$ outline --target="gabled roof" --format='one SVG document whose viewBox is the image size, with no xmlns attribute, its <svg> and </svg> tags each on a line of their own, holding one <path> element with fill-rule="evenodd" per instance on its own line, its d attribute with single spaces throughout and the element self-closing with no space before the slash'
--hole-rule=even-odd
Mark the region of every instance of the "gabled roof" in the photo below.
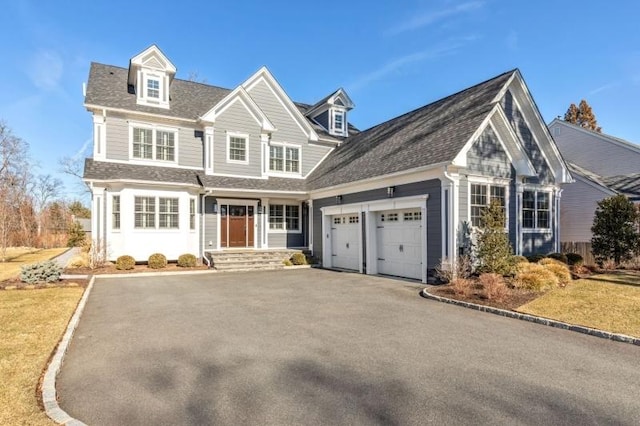
<svg viewBox="0 0 640 426">
<path fill-rule="evenodd" d="M 452 161 L 484 121 L 495 105 L 494 99 L 517 70 L 512 70 L 479 84 L 373 127 L 349 138 L 330 155 L 308 178 L 307 187 L 312 190 L 398 172 Z"/>
<path fill-rule="evenodd" d="M 168 73 L 172 80 L 177 70 L 173 64 L 156 45 L 152 45 L 131 59 L 130 62 L 128 76 L 128 84 L 134 84 L 135 80 L 135 70 L 141 67 L 146 67 L 163 71 Z"/>
<path fill-rule="evenodd" d="M 633 173 L 635 174 L 621 175 L 602 178 L 603 182 L 610 188 L 625 195 L 631 199 L 636 200 L 640 199 L 640 173 Z"/>
<path fill-rule="evenodd" d="M 314 112 L 319 111 L 325 106 L 329 106 L 334 105 L 336 100 L 340 98 L 344 100 L 342 107 L 348 110 L 352 109 L 356 106 L 343 88 L 339 88 L 339 89 L 325 97 L 312 106 L 310 106 L 306 112 L 306 115 L 312 119 Z"/>
<path fill-rule="evenodd" d="M 592 131 L 575 124 L 567 122 L 563 120 L 558 118 L 554 118 L 551 123 L 549 123 L 548 127 L 551 127 L 555 125 L 562 125 L 588 134 L 599 138 L 603 140 L 626 148 L 637 153 L 640 153 L 640 146 L 632 142 L 604 133 Z"/>
</svg>

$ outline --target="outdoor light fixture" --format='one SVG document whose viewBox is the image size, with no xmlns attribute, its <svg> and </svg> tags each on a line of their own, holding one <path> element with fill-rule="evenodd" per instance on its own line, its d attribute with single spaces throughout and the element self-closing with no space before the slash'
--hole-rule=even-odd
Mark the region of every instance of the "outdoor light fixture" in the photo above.
<svg viewBox="0 0 640 426">
<path fill-rule="evenodd" d="M 342 195 L 337 195 L 336 198 L 336 202 L 337 204 L 341 204 L 342 202 Z"/>
<path fill-rule="evenodd" d="M 218 213 L 218 206 L 216 202 L 214 200 L 213 207 L 213 213 L 216 214 Z"/>
<path fill-rule="evenodd" d="M 388 187 L 387 188 L 387 196 L 390 198 L 394 196 L 395 188 L 394 186 L 390 186 Z"/>
</svg>

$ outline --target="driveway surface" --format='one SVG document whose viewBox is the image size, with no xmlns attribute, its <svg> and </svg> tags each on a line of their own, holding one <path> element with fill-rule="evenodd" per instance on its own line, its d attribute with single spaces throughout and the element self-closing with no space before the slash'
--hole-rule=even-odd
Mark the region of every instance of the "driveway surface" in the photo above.
<svg viewBox="0 0 640 426">
<path fill-rule="evenodd" d="M 464 424 L 640 424 L 640 347 L 634 346 L 434 302 L 419 297 L 420 285 L 405 281 L 320 270 L 307 270 L 97 280 L 67 355 L 57 384 L 61 408 L 89 425 L 186 424 Z"/>
</svg>

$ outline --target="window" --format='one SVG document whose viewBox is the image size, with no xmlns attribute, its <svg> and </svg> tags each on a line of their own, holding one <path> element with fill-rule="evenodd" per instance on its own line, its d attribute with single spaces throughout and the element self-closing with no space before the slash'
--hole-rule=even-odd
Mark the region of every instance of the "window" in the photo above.
<svg viewBox="0 0 640 426">
<path fill-rule="evenodd" d="M 152 98 L 159 99 L 160 97 L 160 84 L 159 80 L 150 78 L 148 78 L 147 81 L 147 96 L 148 98 Z"/>
<path fill-rule="evenodd" d="M 247 147 L 247 139 L 244 137 L 230 136 L 228 142 L 228 160 L 238 162 L 247 162 L 247 157 L 246 153 Z"/>
<path fill-rule="evenodd" d="M 135 197 L 135 228 L 155 228 L 155 197 Z"/>
<path fill-rule="evenodd" d="M 546 229 L 550 228 L 550 193 L 547 192 L 528 190 L 523 191 L 522 206 L 522 225 L 524 229 Z"/>
<path fill-rule="evenodd" d="M 300 173 L 300 163 L 299 148 L 295 147 L 272 145 L 270 148 L 270 154 L 269 169 L 272 171 L 295 173 Z"/>
<path fill-rule="evenodd" d="M 339 217 L 334 217 L 333 222 L 335 224 L 341 224 L 341 218 Z"/>
<path fill-rule="evenodd" d="M 384 221 L 391 222 L 396 222 L 399 220 L 398 215 L 397 213 L 388 213 L 385 217 L 385 214 L 381 214 L 381 221 L 384 222 Z"/>
<path fill-rule="evenodd" d="M 420 211 L 416 211 L 418 212 L 405 212 L 403 215 L 403 220 L 406 221 L 421 221 L 422 215 Z"/>
<path fill-rule="evenodd" d="M 132 155 L 134 159 L 153 160 L 170 161 L 172 162 L 176 160 L 175 152 L 176 150 L 176 132 L 169 130 L 162 130 L 151 128 L 133 127 L 132 134 L 133 139 L 132 144 Z"/>
<path fill-rule="evenodd" d="M 179 228 L 179 202 L 178 198 L 159 198 L 159 228 Z"/>
<path fill-rule="evenodd" d="M 269 207 L 269 228 L 275 230 L 300 231 L 300 205 L 285 205 L 271 204 Z M 338 218 L 334 218 L 334 220 Z"/>
<path fill-rule="evenodd" d="M 112 198 L 112 229 L 117 230 L 121 229 L 120 228 L 120 196 L 115 194 Z"/>
<path fill-rule="evenodd" d="M 191 230 L 195 230 L 196 226 L 196 200 L 192 198 L 190 199 L 189 210 L 189 221 L 190 225 L 189 225 Z"/>
<path fill-rule="evenodd" d="M 156 136 L 156 159 L 166 161 L 175 161 L 175 144 L 174 133 L 166 131 L 157 131 Z"/>
<path fill-rule="evenodd" d="M 359 216 L 349 216 L 349 223 L 351 224 L 355 224 L 359 223 Z"/>
<path fill-rule="evenodd" d="M 502 207 L 506 217 L 506 187 L 486 184 L 471 184 L 470 189 L 470 217 L 472 225 L 477 227 L 482 226 L 482 215 L 485 208 L 493 201 L 498 201 Z"/>
<path fill-rule="evenodd" d="M 340 111 L 334 111 L 334 129 L 337 131 L 343 131 L 344 129 L 344 112 Z"/>
</svg>

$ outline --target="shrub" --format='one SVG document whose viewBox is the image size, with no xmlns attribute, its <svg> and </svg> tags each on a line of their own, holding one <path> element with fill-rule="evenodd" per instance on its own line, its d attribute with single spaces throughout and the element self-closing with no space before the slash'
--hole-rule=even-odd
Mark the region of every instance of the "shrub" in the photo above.
<svg viewBox="0 0 640 426">
<path fill-rule="evenodd" d="M 306 257 L 303 253 L 295 253 L 291 256 L 290 260 L 293 265 L 305 265 L 307 264 Z"/>
<path fill-rule="evenodd" d="M 520 263 L 529 263 L 529 259 L 528 259 L 525 257 L 520 255 L 516 255 L 512 257 L 512 261 L 514 265 L 516 265 Z"/>
<path fill-rule="evenodd" d="M 88 267 L 89 265 L 88 255 L 86 253 L 82 253 L 79 255 L 77 255 L 71 258 L 68 262 L 66 266 L 68 268 L 81 268 Z"/>
<path fill-rule="evenodd" d="M 282 263 L 286 266 L 292 266 L 293 264 L 290 259 L 284 259 Z"/>
<path fill-rule="evenodd" d="M 547 256 L 537 253 L 539 254 L 533 254 L 525 257 L 529 260 L 530 263 L 536 263 L 545 258 Z"/>
<path fill-rule="evenodd" d="M 607 259 L 603 261 L 602 260 L 601 264 L 602 269 L 607 270 L 613 270 L 617 269 L 617 263 L 612 259 Z"/>
<path fill-rule="evenodd" d="M 187 254 L 183 254 L 178 257 L 177 265 L 180 267 L 195 267 L 197 263 L 197 259 L 195 255 L 188 253 Z"/>
<path fill-rule="evenodd" d="M 116 261 L 116 269 L 121 270 L 129 270 L 134 269 L 135 264 L 135 260 L 132 256 L 126 255 L 121 255 L 123 256 L 118 257 Z"/>
<path fill-rule="evenodd" d="M 454 293 L 460 295 L 464 296 L 468 296 L 472 292 L 473 286 L 473 281 L 469 279 L 465 278 L 456 278 L 451 281 L 451 288 L 453 289 Z"/>
<path fill-rule="evenodd" d="M 558 260 L 551 258 L 546 257 L 546 258 L 541 259 L 538 263 L 538 264 L 543 265 L 555 264 L 560 265 L 566 265 L 566 264 Z"/>
<path fill-rule="evenodd" d="M 623 194 L 619 194 L 599 201 L 594 215 L 591 244 L 592 251 L 597 261 L 601 263 L 608 259 L 613 259 L 617 265 L 622 261 L 630 259 L 638 249 L 640 240 L 640 233 L 637 225 L 640 220 L 640 212 L 636 205 Z"/>
<path fill-rule="evenodd" d="M 167 265 L 167 260 L 165 256 L 163 254 L 159 253 L 155 253 L 151 255 L 150 255 L 148 259 L 148 267 L 154 269 L 161 269 L 166 267 Z"/>
<path fill-rule="evenodd" d="M 566 255 L 562 253 L 561 253 L 553 252 L 555 253 L 550 253 L 545 257 L 557 260 L 565 264 L 568 264 L 568 259 Z"/>
<path fill-rule="evenodd" d="M 554 274 L 558 280 L 558 284 L 562 287 L 566 286 L 571 280 L 571 273 L 569 269 L 565 264 L 553 263 L 547 263 L 542 265 L 548 270 Z"/>
<path fill-rule="evenodd" d="M 49 260 L 49 261 L 40 262 L 28 265 L 21 266 L 20 281 L 30 284 L 45 283 L 50 283 L 58 281 L 60 279 L 61 269 L 59 265 L 54 261 Z"/>
<path fill-rule="evenodd" d="M 75 247 L 82 246 L 86 238 L 85 236 L 85 232 L 82 227 L 81 223 L 74 221 L 70 226 L 68 230 L 68 234 L 67 247 Z"/>
<path fill-rule="evenodd" d="M 442 283 L 450 283 L 455 277 L 460 278 L 469 278 L 473 273 L 473 263 L 471 257 L 468 255 L 460 255 L 454 269 L 451 268 L 447 258 L 442 259 L 439 265 L 435 269 L 435 275 Z"/>
<path fill-rule="evenodd" d="M 508 275 L 512 273 L 513 267 L 511 260 L 513 254 L 508 235 L 505 231 L 505 214 L 503 208 L 499 202 L 493 200 L 488 207 L 483 210 L 482 215 L 482 225 L 478 231 L 476 247 L 476 255 L 480 271 Z"/>
<path fill-rule="evenodd" d="M 580 254 L 576 253 L 567 253 L 566 255 L 567 259 L 567 263 L 572 266 L 575 265 L 582 265 L 584 261 L 583 257 Z"/>
<path fill-rule="evenodd" d="M 634 270 L 640 270 L 640 257 L 638 256 L 634 256 L 634 257 L 626 261 L 622 262 L 620 266 L 625 269 Z"/>
<path fill-rule="evenodd" d="M 513 284 L 515 288 L 537 291 L 541 291 L 558 286 L 559 281 L 555 274 L 542 265 L 534 263 L 522 263 L 517 265 L 517 272 Z"/>
<path fill-rule="evenodd" d="M 485 295 L 488 300 L 493 300 L 501 302 L 505 299 L 508 294 L 508 289 L 504 279 L 501 275 L 493 273 L 486 273 L 480 275 L 479 279 L 480 283 L 483 287 Z"/>
</svg>

